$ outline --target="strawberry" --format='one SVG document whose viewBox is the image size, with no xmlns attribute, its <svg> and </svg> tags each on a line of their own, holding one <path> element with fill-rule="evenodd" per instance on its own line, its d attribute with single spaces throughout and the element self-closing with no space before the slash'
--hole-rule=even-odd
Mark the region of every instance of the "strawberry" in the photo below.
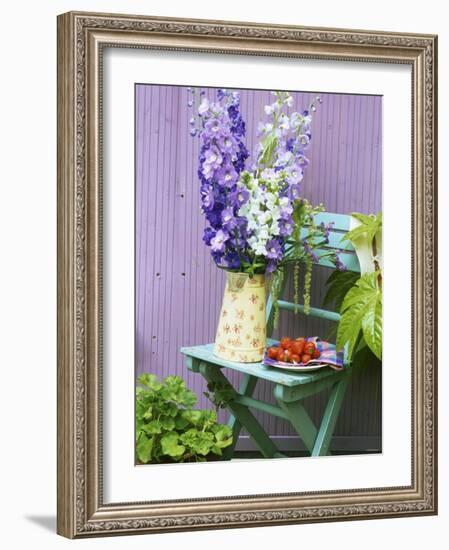
<svg viewBox="0 0 449 550">
<path fill-rule="evenodd" d="M 291 339 L 287 337 L 283 337 L 280 341 L 280 347 L 284 349 L 285 350 L 289 348 L 291 344 Z"/>
<path fill-rule="evenodd" d="M 283 348 L 279 347 L 278 349 L 277 347 L 277 358 L 276 356 L 277 361 L 283 361 L 284 353 L 285 350 Z"/>
<path fill-rule="evenodd" d="M 308 354 L 303 354 L 301 360 L 303 364 L 307 364 L 311 359 L 311 356 Z"/>
<path fill-rule="evenodd" d="M 304 344 L 303 342 L 295 341 L 292 346 L 291 348 L 292 352 L 300 356 L 304 353 Z"/>
<path fill-rule="evenodd" d="M 304 347 L 304 353 L 309 355 L 313 356 L 313 355 L 315 351 L 315 346 L 313 342 L 308 342 Z"/>
</svg>

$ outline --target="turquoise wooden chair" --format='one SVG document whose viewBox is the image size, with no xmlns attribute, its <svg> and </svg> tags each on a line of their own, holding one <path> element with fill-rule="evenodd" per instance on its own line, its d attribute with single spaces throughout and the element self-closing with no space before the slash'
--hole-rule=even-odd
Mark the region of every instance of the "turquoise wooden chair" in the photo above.
<svg viewBox="0 0 449 550">
<path fill-rule="evenodd" d="M 332 437 L 352 370 L 345 353 L 345 368 L 341 371 L 325 368 L 311 373 L 300 373 L 279 370 L 257 363 L 246 364 L 224 360 L 213 355 L 213 343 L 199 346 L 181 348 L 181 352 L 185 355 L 188 369 L 203 376 L 207 382 L 217 384 L 222 387 L 228 387 L 231 395 L 227 405 L 231 415 L 228 423 L 233 433 L 233 445 L 227 448 L 224 458 L 231 458 L 241 430 L 243 426 L 265 458 L 285 457 L 277 448 L 250 409 L 260 410 L 289 421 L 309 452 L 311 456 L 320 456 L 328 454 Z M 326 248 L 317 250 L 318 264 L 333 268 L 335 266 L 323 256 L 331 249 L 345 250 L 340 255 L 341 260 L 348 270 L 360 272 L 360 262 L 354 249 L 349 243 L 341 244 L 341 238 L 350 228 L 351 216 L 329 213 L 322 213 L 316 216 L 316 224 L 334 222 Z M 331 389 L 321 422 L 318 428 L 312 421 L 303 404 L 304 399 L 330 388 Z M 272 383 L 277 405 L 263 402 L 252 397 L 256 384 L 260 379 Z M 338 312 L 311 307 L 309 316 L 336 322 L 341 318 Z M 228 369 L 243 373 L 243 379 L 239 389 L 233 388 L 225 374 Z M 267 304 L 267 335 L 272 335 L 274 314 L 272 300 L 269 296 Z M 277 300 L 280 310 L 297 310 L 304 313 L 304 307 L 284 300 Z M 268 345 L 272 345 L 278 342 L 269 338 Z M 303 231 L 303 236 L 307 236 L 307 227 Z"/>
</svg>

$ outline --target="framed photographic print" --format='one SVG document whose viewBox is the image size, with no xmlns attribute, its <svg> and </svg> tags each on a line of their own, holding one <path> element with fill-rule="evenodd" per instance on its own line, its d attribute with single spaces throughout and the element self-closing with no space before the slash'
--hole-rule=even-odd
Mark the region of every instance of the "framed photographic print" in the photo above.
<svg viewBox="0 0 449 550">
<path fill-rule="evenodd" d="M 437 510 L 436 365 L 436 36 L 71 12 L 58 17 L 58 533 L 73 538 L 92 536 L 435 514 Z"/>
</svg>

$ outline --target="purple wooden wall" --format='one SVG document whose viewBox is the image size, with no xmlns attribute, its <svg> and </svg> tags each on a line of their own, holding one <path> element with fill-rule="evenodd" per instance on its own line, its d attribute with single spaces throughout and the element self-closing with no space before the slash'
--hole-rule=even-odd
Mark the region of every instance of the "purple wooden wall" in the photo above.
<svg viewBox="0 0 449 550">
<path fill-rule="evenodd" d="M 152 85 L 136 85 L 136 374 L 146 371 L 155 373 L 162 377 L 172 374 L 182 375 L 199 397 L 199 406 L 210 407 L 210 403 L 201 395 L 205 388 L 199 377 L 188 372 L 178 351 L 180 347 L 213 341 L 224 285 L 223 273 L 214 266 L 209 251 L 201 241 L 204 221 L 200 211 L 197 165 L 198 141 L 188 135 L 189 121 L 193 111 L 186 106 L 190 95 L 186 88 Z M 310 162 L 303 184 L 303 195 L 314 203 L 323 202 L 328 211 L 347 213 L 358 211 L 367 213 L 381 210 L 381 96 L 321 94 L 322 102 L 314 116 L 312 143 L 308 151 Z M 354 408 L 367 399 L 367 390 L 374 396 L 379 389 L 372 380 L 369 389 L 363 387 L 368 381 L 362 381 L 349 392 L 346 420 L 341 420 L 337 429 L 342 434 L 379 432 L 379 404 L 355 419 Z M 268 91 L 242 91 L 241 96 L 241 110 L 247 125 L 247 146 L 252 152 L 257 124 L 263 116 L 263 105 L 274 100 Z M 279 330 L 283 334 L 324 334 L 329 326 L 287 313 L 281 320 Z M 273 435 L 287 435 L 291 433 L 283 421 L 261 415 L 261 420 Z M 316 94 L 294 93 L 294 108 L 302 111 Z M 318 273 L 315 278 L 312 299 L 318 304 L 322 296 L 323 275 Z M 260 384 L 258 398 L 272 400 L 270 385 Z M 318 416 L 324 402 L 319 397 L 311 404 Z"/>
</svg>

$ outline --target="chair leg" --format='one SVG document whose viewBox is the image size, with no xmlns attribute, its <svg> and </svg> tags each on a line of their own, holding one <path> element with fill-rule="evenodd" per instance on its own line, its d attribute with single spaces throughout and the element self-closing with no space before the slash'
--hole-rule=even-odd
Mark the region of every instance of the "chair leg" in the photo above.
<svg viewBox="0 0 449 550">
<path fill-rule="evenodd" d="M 278 403 L 280 407 L 286 414 L 290 422 L 297 433 L 304 443 L 309 452 L 312 453 L 317 435 L 317 430 L 301 402 L 302 401 L 285 402 L 278 398 Z"/>
<path fill-rule="evenodd" d="M 264 457 L 269 458 L 273 458 L 278 456 L 282 456 L 279 451 L 258 421 L 250 411 L 247 406 L 230 401 L 227 406 L 235 418 L 247 431 Z M 199 367 L 199 371 L 208 382 L 217 382 L 230 384 L 219 368 L 201 361 Z"/>
<path fill-rule="evenodd" d="M 345 376 L 335 384 L 333 388 L 324 412 L 322 421 L 312 451 L 312 456 L 323 456 L 328 454 L 331 440 L 335 427 L 349 380 L 349 376 Z"/>
<path fill-rule="evenodd" d="M 228 421 L 228 425 L 232 430 L 233 441 L 231 445 L 225 448 L 223 452 L 223 457 L 227 459 L 232 458 L 242 427 L 241 423 L 232 413 Z M 245 374 L 240 386 L 239 390 L 239 394 L 243 396 L 251 397 L 257 384 L 258 379 L 256 377 L 246 374 Z"/>
</svg>

